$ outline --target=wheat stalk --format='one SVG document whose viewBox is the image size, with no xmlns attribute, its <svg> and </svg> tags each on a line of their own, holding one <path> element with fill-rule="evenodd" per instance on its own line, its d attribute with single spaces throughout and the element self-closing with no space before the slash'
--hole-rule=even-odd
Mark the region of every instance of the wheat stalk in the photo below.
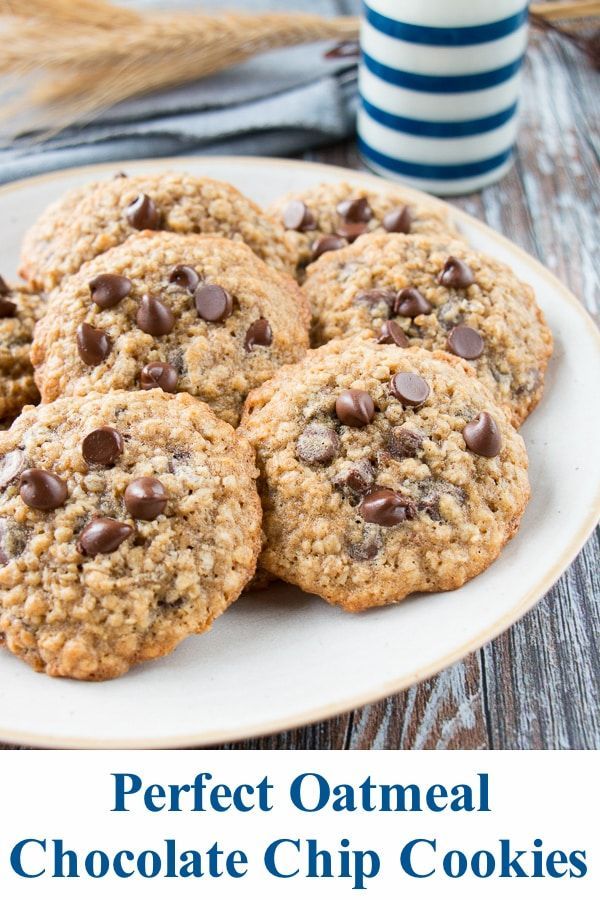
<svg viewBox="0 0 600 900">
<path fill-rule="evenodd" d="M 33 19 L 44 20 L 64 24 L 79 24 L 85 26 L 115 29 L 122 24 L 132 24 L 139 21 L 141 17 L 138 12 L 113 5 L 105 0 L 1 0 L 0 5 L 0 15 L 8 15 L 15 16 L 21 19 Z"/>
<path fill-rule="evenodd" d="M 552 2 L 542 2 L 530 4 L 530 11 L 533 15 L 541 17 L 549 21 L 556 20 L 567 20 L 580 18 L 593 17 L 600 15 L 600 2 L 597 0 L 580 0 L 580 2 L 572 2 L 572 0 L 552 0 Z"/>
<path fill-rule="evenodd" d="M 326 39 L 340 41 L 356 39 L 360 20 L 350 17 L 327 18 L 303 13 L 227 14 L 217 15 L 183 12 L 138 12 L 118 7 L 105 0 L 0 0 L 0 23 L 3 40 L 0 58 L 0 75 L 9 76 L 9 92 L 0 105 L 0 123 L 14 135 L 24 131 L 55 132 L 77 121 L 87 121 L 100 111 L 130 97 L 195 80 L 227 68 L 266 50 Z M 534 4 L 537 14 L 548 18 L 560 10 L 563 16 L 597 13 L 598 1 L 560 2 Z"/>
<path fill-rule="evenodd" d="M 22 115 L 29 113 L 28 128 L 59 130 L 72 122 L 89 119 L 99 111 L 132 96 L 195 80 L 229 67 L 265 50 L 301 44 L 322 39 L 348 40 L 357 36 L 358 20 L 346 17 L 328 19 L 314 15 L 298 13 L 233 14 L 213 15 L 202 13 L 131 13 L 101 0 L 38 0 L 0 0 L 0 15 L 3 19 L 3 51 L 0 57 L 0 73 L 12 76 L 21 87 L 14 98 L 4 103 L 0 109 L 0 122 L 11 123 L 15 129 L 23 129 Z"/>
</svg>

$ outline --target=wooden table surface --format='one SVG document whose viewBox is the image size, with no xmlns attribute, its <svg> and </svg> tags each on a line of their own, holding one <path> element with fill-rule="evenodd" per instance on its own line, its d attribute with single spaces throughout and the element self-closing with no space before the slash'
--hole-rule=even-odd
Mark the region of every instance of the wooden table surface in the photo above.
<svg viewBox="0 0 600 900">
<path fill-rule="evenodd" d="M 246 749 L 476 749 L 584 749 L 600 747 L 600 534 L 598 530 L 565 574 L 539 604 L 508 632 L 451 668 L 412 689 L 337 718 L 300 729 L 226 747 Z M 516 164 L 502 183 L 453 202 L 500 231 L 544 263 L 582 300 L 598 321 L 600 310 L 598 247 L 600 209 L 600 77 L 576 50 L 561 40 L 533 31 L 525 69 L 522 121 Z M 308 154 L 304 158 L 362 169 L 352 142 Z"/>
<path fill-rule="evenodd" d="M 600 747 L 600 534 L 598 530 L 566 573 L 540 603 L 509 631 L 460 663 L 412 689 L 340 717 L 302 729 L 229 746 L 266 749 L 409 749 L 413 748 L 576 749 Z M 563 40 L 533 30 L 525 69 L 521 127 L 516 164 L 502 183 L 453 202 L 501 232 L 545 264 L 576 294 L 599 321 L 600 121 L 600 74 L 592 69 L 582 55 Z M 364 169 L 352 143 L 306 154 L 304 158 Z"/>
</svg>

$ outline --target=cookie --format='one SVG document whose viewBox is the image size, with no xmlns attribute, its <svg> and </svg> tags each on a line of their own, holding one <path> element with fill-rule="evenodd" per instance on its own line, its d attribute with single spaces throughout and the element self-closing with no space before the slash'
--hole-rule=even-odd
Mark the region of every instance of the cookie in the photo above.
<svg viewBox="0 0 600 900">
<path fill-rule="evenodd" d="M 276 579 L 263 569 L 257 569 L 256 573 L 245 589 L 246 594 L 247 593 L 266 590 L 272 583 Z"/>
<path fill-rule="evenodd" d="M 332 339 L 358 335 L 369 336 L 386 343 L 418 345 L 430 350 L 444 350 L 468 361 L 476 370 L 479 378 L 508 411 L 516 428 L 527 416 L 542 397 L 545 370 L 552 351 L 552 337 L 530 286 L 521 282 L 509 267 L 470 248 L 463 242 L 416 235 L 373 235 L 364 237 L 338 254 L 325 256 L 310 267 L 303 289 L 313 309 L 313 339 L 317 346 Z"/>
<path fill-rule="evenodd" d="M 243 243 L 213 237 L 142 232 L 83 266 L 77 274 L 67 279 L 49 297 L 47 314 L 38 326 L 32 350 L 36 378 L 44 403 L 63 395 L 84 395 L 90 391 L 134 390 L 160 387 L 169 392 L 186 391 L 208 403 L 219 416 L 236 426 L 246 394 L 272 376 L 280 365 L 301 359 L 308 345 L 309 308 L 293 278 L 267 266 Z"/>
<path fill-rule="evenodd" d="M 4 280 L 0 277 L 0 420 L 10 419 L 18 414 L 24 405 L 38 402 L 39 396 L 33 377 L 33 368 L 30 361 L 30 349 L 35 322 L 41 317 L 45 305 L 39 295 L 22 286 L 8 286 Z"/>
<path fill-rule="evenodd" d="M 256 472 L 250 447 L 229 425 L 217 419 L 207 406 L 184 394 L 174 396 L 155 390 L 147 392 L 117 392 L 65 399 L 25 410 L 9 431 L 0 434 L 0 630 L 7 648 L 40 672 L 90 681 L 108 679 L 124 674 L 132 664 L 168 654 L 185 636 L 203 632 L 233 602 L 253 575 L 260 544 L 260 506 L 254 483 Z"/>
<path fill-rule="evenodd" d="M 49 292 L 67 275 L 77 272 L 85 262 L 122 243 L 131 235 L 146 229 L 183 233 L 209 233 L 246 243 L 262 259 L 276 268 L 292 271 L 293 255 L 282 227 L 265 215 L 259 207 L 229 184 L 173 172 L 157 175 L 121 176 L 75 189 L 49 207 L 26 234 L 22 248 L 20 273 L 32 286 Z"/>
<path fill-rule="evenodd" d="M 354 339 L 334 342 L 310 352 L 301 363 L 285 367 L 248 398 L 241 430 L 256 449 L 266 542 L 258 564 L 265 570 L 350 611 L 397 602 L 413 592 L 453 590 L 488 567 L 515 532 L 529 496 L 526 453 L 523 441 L 468 365 L 448 354 Z"/>
<path fill-rule="evenodd" d="M 456 230 L 442 207 L 431 203 L 414 201 L 413 197 L 400 189 L 385 191 L 344 182 L 319 184 L 303 192 L 289 193 L 272 203 L 266 210 L 285 228 L 291 245 L 295 250 L 297 277 L 302 281 L 306 266 L 325 253 L 343 248 L 364 233 L 419 233 L 457 236 Z"/>
</svg>

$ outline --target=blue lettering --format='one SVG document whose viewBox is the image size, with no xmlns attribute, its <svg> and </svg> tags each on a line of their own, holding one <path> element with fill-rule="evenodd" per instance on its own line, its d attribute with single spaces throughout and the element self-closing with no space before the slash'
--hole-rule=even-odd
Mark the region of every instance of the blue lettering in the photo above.
<svg viewBox="0 0 600 900">
<path fill-rule="evenodd" d="M 311 812 L 321 811 L 328 803 L 331 791 L 327 780 L 321 775 L 317 773 L 303 773 L 295 778 L 291 784 L 290 789 L 290 798 L 294 806 L 302 811 Z M 318 790 L 316 802 L 313 806 L 308 806 L 303 797 L 303 790 L 305 783 L 312 784 L 307 779 L 314 779 L 315 786 Z"/>
<path fill-rule="evenodd" d="M 44 867 L 40 871 L 33 873 L 28 872 L 23 868 L 22 859 L 22 853 L 26 846 L 30 844 L 36 844 L 46 851 L 46 841 L 29 838 L 21 841 L 14 846 L 11 852 L 10 859 L 11 866 L 13 870 L 18 876 L 26 878 L 36 878 L 46 873 Z"/>
<path fill-rule="evenodd" d="M 129 811 L 125 805 L 125 796 L 139 792 L 142 786 L 142 780 L 138 775 L 131 773 L 112 773 L 115 783 L 115 805 L 111 811 Z M 128 780 L 126 787 L 126 779 Z"/>
<path fill-rule="evenodd" d="M 79 877 L 78 868 L 78 862 L 76 853 L 72 850 L 63 850 L 63 841 L 60 839 L 53 839 L 54 851 L 54 868 L 52 877 L 59 878 L 66 877 L 70 878 Z M 63 863 L 67 861 L 67 875 L 63 870 Z"/>
<path fill-rule="evenodd" d="M 436 872 L 435 867 L 426 873 L 422 873 L 417 872 L 413 865 L 412 856 L 413 851 L 418 844 L 426 844 L 436 851 L 436 840 L 416 839 L 406 844 L 401 851 L 400 862 L 403 871 L 410 876 L 416 878 L 426 878 L 431 876 Z"/>
<path fill-rule="evenodd" d="M 576 850 L 569 855 L 569 861 L 572 867 L 569 873 L 569 877 L 578 878 L 584 877 L 587 873 L 586 855 L 586 851 Z"/>
<path fill-rule="evenodd" d="M 298 875 L 299 869 L 284 874 L 280 869 L 276 857 L 277 851 L 282 845 L 289 844 L 293 846 L 298 852 L 300 849 L 300 840 L 278 839 L 270 844 L 267 848 L 264 855 L 264 862 L 266 870 L 272 875 L 279 878 L 290 878 Z"/>
<path fill-rule="evenodd" d="M 518 861 L 526 852 L 523 850 L 517 850 L 511 858 L 510 840 L 506 839 L 500 839 L 501 853 L 501 870 L 498 877 L 505 878 L 514 876 L 519 877 L 527 877 L 527 873 Z"/>
<path fill-rule="evenodd" d="M 127 850 L 123 850 L 116 853 L 113 862 L 113 869 L 118 878 L 127 878 L 132 877 L 134 871 L 125 871 L 122 860 L 134 861 L 135 857 L 133 852 Z"/>
<path fill-rule="evenodd" d="M 108 855 L 104 852 L 99 850 L 95 850 L 86 855 L 85 862 L 85 869 L 88 875 L 93 878 L 100 878 L 105 876 L 109 870 L 110 865 Z M 96 858 L 99 862 L 99 866 L 97 870 L 94 864 Z"/>
<path fill-rule="evenodd" d="M 452 850 L 445 854 L 443 860 L 443 870 L 448 877 L 455 878 L 463 877 L 467 869 L 467 859 L 465 854 L 457 850 Z M 457 862 L 457 866 L 453 868 L 453 862 L 455 858 Z"/>
</svg>

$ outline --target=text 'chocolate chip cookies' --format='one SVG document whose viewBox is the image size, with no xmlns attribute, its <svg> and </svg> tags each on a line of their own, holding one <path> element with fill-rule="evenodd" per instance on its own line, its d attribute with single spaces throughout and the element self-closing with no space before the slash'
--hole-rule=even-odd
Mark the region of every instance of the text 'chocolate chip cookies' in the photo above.
<svg viewBox="0 0 600 900">
<path fill-rule="evenodd" d="M 502 410 L 466 363 L 450 354 L 356 340 L 336 341 L 308 354 L 299 364 L 288 366 L 249 396 L 241 429 L 256 450 L 261 477 L 266 542 L 259 563 L 266 571 L 352 611 L 399 601 L 414 591 L 452 590 L 486 569 L 516 530 L 528 498 L 527 458 L 523 442 Z"/>
<path fill-rule="evenodd" d="M 134 233 L 145 230 L 165 231 L 183 234 L 210 234 L 245 242 L 261 259 L 278 269 L 294 272 L 295 254 L 282 226 L 268 217 L 260 208 L 231 185 L 211 179 L 171 172 L 158 175 L 122 176 L 76 188 L 48 208 L 26 234 L 21 253 L 21 275 L 34 287 L 50 292 L 64 277 L 78 271 L 85 262 L 122 243 Z"/>
<path fill-rule="evenodd" d="M 0 434 L 0 626 L 7 648 L 34 667 L 51 675 L 96 680 L 117 677 L 135 663 L 167 654 L 186 636 L 204 631 L 233 602 L 253 575 L 260 542 L 260 506 L 253 482 L 256 474 L 251 448 L 229 425 L 217 419 L 206 405 L 184 394 L 174 396 L 159 391 L 117 392 L 65 399 L 25 411 L 10 431 Z"/>
<path fill-rule="evenodd" d="M 515 426 L 520 425 L 541 398 L 546 367 L 552 351 L 552 337 L 530 287 L 520 281 L 508 267 L 472 249 L 460 241 L 420 235 L 376 234 L 361 237 L 351 246 L 335 254 L 324 256 L 310 267 L 303 288 L 313 310 L 313 339 L 317 346 L 335 338 L 370 336 L 380 343 L 418 346 L 430 350 L 443 350 L 468 361 L 499 404 L 507 409 Z"/>
<path fill-rule="evenodd" d="M 292 277 L 266 266 L 244 244 L 215 237 L 180 235 L 145 231 L 83 266 L 80 272 L 63 281 L 48 299 L 48 314 L 37 330 L 32 352 L 38 385 L 45 403 L 64 395 L 83 395 L 90 391 L 161 389 L 170 393 L 185 391 L 207 402 L 220 417 L 236 425 L 246 393 L 272 376 L 279 366 L 300 359 L 308 347 L 309 309 Z"/>
</svg>

